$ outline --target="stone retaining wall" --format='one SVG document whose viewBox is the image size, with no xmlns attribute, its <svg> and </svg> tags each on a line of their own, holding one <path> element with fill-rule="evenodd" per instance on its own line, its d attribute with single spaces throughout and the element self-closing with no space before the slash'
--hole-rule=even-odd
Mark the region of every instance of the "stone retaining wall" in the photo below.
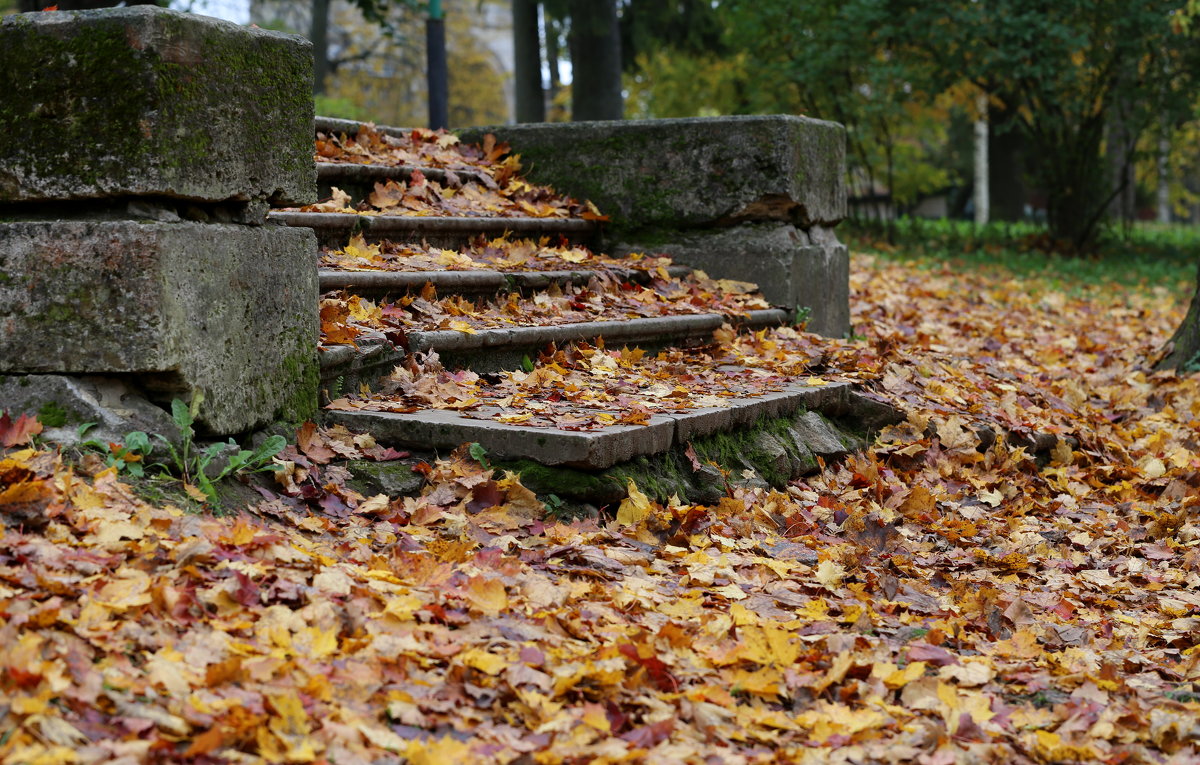
<svg viewBox="0 0 1200 765">
<path fill-rule="evenodd" d="M 160 404 L 204 394 L 197 425 L 210 434 L 236 434 L 279 419 L 299 419 L 315 411 L 318 365 L 316 241 L 311 231 L 264 224 L 269 202 L 307 203 L 315 200 L 315 169 L 312 159 L 311 44 L 300 38 L 149 6 L 94 11 L 17 14 L 0 20 L 0 133 L 0 316 L 0 392 L 10 390 L 11 403 L 0 399 L 0 410 L 37 399 L 14 391 L 40 390 L 64 412 L 87 408 L 82 401 L 56 401 L 84 388 L 63 382 L 62 375 L 118 376 L 124 385 Z"/>
<path fill-rule="evenodd" d="M 777 115 L 734 117 L 519 125 L 471 129 L 460 134 L 464 141 L 478 141 L 490 131 L 520 154 L 531 179 L 593 202 L 613 218 L 603 237 L 610 253 L 664 252 L 715 277 L 755 281 L 771 303 L 791 309 L 808 309 L 810 330 L 837 337 L 849 332 L 848 253 L 832 230 L 847 215 L 844 179 L 844 129 L 838 124 L 799 117 Z"/>
</svg>

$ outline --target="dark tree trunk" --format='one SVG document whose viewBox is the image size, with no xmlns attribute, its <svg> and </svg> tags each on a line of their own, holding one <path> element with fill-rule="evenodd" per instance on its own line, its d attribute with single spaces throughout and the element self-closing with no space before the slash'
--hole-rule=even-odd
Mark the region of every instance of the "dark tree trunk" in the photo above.
<svg viewBox="0 0 1200 765">
<path fill-rule="evenodd" d="M 587 120 L 616 120 L 622 118 L 624 109 L 622 90 L 620 41 L 616 0 L 571 0 L 570 53 L 573 73 L 572 94 L 572 119 L 576 121 Z"/>
<path fill-rule="evenodd" d="M 1136 189 L 1132 157 L 1134 148 L 1133 139 L 1126 121 L 1121 115 L 1122 108 L 1117 108 L 1111 112 L 1106 141 L 1106 154 L 1108 159 L 1111 178 L 1110 184 L 1115 200 L 1110 209 L 1112 217 L 1126 224 L 1132 223 L 1136 214 Z"/>
<path fill-rule="evenodd" d="M 1200 372 L 1200 272 L 1197 273 L 1197 289 L 1193 297 L 1187 314 L 1179 327 L 1163 349 L 1161 357 L 1155 366 L 1160 369 L 1175 369 L 1182 373 Z"/>
<path fill-rule="evenodd" d="M 518 123 L 545 121 L 545 105 L 542 84 L 538 13 L 538 3 L 534 0 L 512 0 L 515 62 L 515 116 Z"/>
<path fill-rule="evenodd" d="M 314 72 L 313 91 L 314 95 L 323 95 L 326 91 L 326 80 L 331 68 L 328 55 L 328 20 L 330 5 L 330 0 L 312 0 L 312 12 L 309 38 L 313 45 L 314 65 Z"/>
<path fill-rule="evenodd" d="M 1025 138 L 1022 132 L 1013 125 L 1008 110 L 992 109 L 989 115 L 990 126 L 988 147 L 989 157 L 989 174 L 990 220 L 1016 221 L 1024 219 L 1028 197 L 1024 167 Z"/>
</svg>

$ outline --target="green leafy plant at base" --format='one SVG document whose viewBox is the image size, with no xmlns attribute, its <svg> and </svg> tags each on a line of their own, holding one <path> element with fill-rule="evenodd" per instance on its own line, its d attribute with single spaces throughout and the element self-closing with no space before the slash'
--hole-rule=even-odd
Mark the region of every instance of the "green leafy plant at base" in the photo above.
<svg viewBox="0 0 1200 765">
<path fill-rule="evenodd" d="M 173 474 L 187 486 L 195 486 L 202 492 L 208 505 L 218 505 L 217 483 L 232 475 L 262 472 L 274 472 L 281 468 L 270 461 L 286 447 L 286 439 L 278 435 L 271 436 L 255 449 L 241 449 L 233 438 L 224 443 L 219 442 L 200 448 L 195 439 L 194 422 L 204 396 L 198 392 L 193 398 L 190 406 L 177 399 L 173 400 L 171 410 L 172 420 L 181 434 L 178 446 L 165 436 L 135 431 L 128 433 L 120 444 L 90 440 L 81 443 L 81 447 L 98 452 L 107 465 L 136 478 L 147 477 L 147 469 L 156 468 L 155 477 L 163 478 Z M 153 452 L 153 438 L 165 446 L 171 464 L 145 462 Z M 215 473 L 210 469 L 223 452 L 228 452 L 227 462 Z M 81 437 L 95 423 L 87 423 L 79 429 Z"/>
<path fill-rule="evenodd" d="M 138 478 L 144 477 L 146 465 L 144 461 L 152 452 L 152 445 L 148 436 L 140 431 L 134 431 L 126 435 L 122 443 L 106 443 L 96 440 L 81 441 L 80 447 L 98 453 L 105 462 L 106 467 L 114 467 L 119 471 Z M 97 424 L 95 423 L 84 423 L 77 430 L 80 437 Z"/>
<path fill-rule="evenodd" d="M 172 419 L 182 435 L 179 449 L 163 436 L 156 434 L 156 438 L 164 443 L 177 470 L 186 483 L 195 483 L 207 498 L 211 505 L 218 502 L 215 484 L 234 473 L 275 472 L 280 468 L 269 461 L 286 447 L 286 439 L 277 435 L 268 438 L 256 450 L 241 450 L 232 438 L 226 443 L 214 443 L 200 451 L 195 443 L 194 421 L 204 397 L 198 391 L 193 397 L 190 407 L 178 399 L 172 400 Z M 227 445 L 238 449 L 230 455 L 224 467 L 210 478 L 208 469 L 215 459 L 225 450 Z"/>
</svg>

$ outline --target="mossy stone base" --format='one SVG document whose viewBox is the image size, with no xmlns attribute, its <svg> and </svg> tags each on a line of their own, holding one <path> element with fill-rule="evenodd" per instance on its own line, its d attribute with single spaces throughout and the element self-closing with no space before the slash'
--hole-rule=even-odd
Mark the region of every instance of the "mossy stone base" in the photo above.
<svg viewBox="0 0 1200 765">
<path fill-rule="evenodd" d="M 412 464 L 400 461 L 377 462 L 365 460 L 348 460 L 345 465 L 352 477 L 346 481 L 346 486 L 366 496 L 385 494 L 390 498 L 415 494 L 424 483 L 424 478 L 412 469 Z"/>
<path fill-rule="evenodd" d="M 136 195 L 173 197 L 208 202 L 266 200 L 291 203 L 315 202 L 316 174 L 313 156 L 312 48 L 305 39 L 149 5 L 92 11 L 15 14 L 0 19 L 0 134 L 0 202 L 44 201 Z"/>
<path fill-rule="evenodd" d="M 602 506 L 618 502 L 626 496 L 628 481 L 633 481 L 647 496 L 664 503 L 673 495 L 690 504 L 713 504 L 735 486 L 784 487 L 789 481 L 818 471 L 819 459 L 831 462 L 865 446 L 865 441 L 855 433 L 857 422 L 838 422 L 819 413 L 809 411 L 789 416 L 761 418 L 751 426 L 695 439 L 690 445 L 697 462 L 695 466 L 685 447 L 636 458 L 599 472 L 558 466 L 550 467 L 528 460 L 497 463 L 499 467 L 519 473 L 523 484 L 538 494 Z"/>
<path fill-rule="evenodd" d="M 279 419 L 296 422 L 314 413 L 318 386 L 316 241 L 311 231 L 265 226 L 115 221 L 59 221 L 0 224 L 0 272 L 12 277 L 0 285 L 0 373 L 119 374 L 133 376 L 152 399 L 162 402 L 204 394 L 198 425 L 211 434 L 237 434 Z"/>
</svg>

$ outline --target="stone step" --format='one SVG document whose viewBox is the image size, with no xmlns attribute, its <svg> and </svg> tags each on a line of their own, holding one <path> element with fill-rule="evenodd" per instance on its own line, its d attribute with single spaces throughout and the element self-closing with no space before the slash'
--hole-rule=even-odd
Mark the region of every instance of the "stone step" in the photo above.
<svg viewBox="0 0 1200 765">
<path fill-rule="evenodd" d="M 375 300 L 419 291 L 427 284 L 432 284 L 439 295 L 461 295 L 480 296 L 515 291 L 525 294 L 549 288 L 552 284 L 582 286 L 597 278 L 614 278 L 620 281 L 641 284 L 649 283 L 654 275 L 643 269 L 606 267 L 601 269 L 558 270 L 507 272 L 494 270 L 420 271 L 345 270 L 324 268 L 319 270 L 319 284 L 322 292 L 341 290 Z M 687 277 L 693 270 L 685 266 L 668 266 L 665 271 L 673 278 Z"/>
<path fill-rule="evenodd" d="M 389 180 L 408 183 L 414 172 L 419 172 L 429 180 L 445 186 L 457 186 L 464 183 L 485 183 L 480 172 L 469 170 L 448 171 L 443 168 L 318 162 L 316 166 L 317 170 L 318 194 L 320 198 L 330 197 L 334 187 L 346 192 L 356 204 L 369 196 L 376 183 L 384 183 Z"/>
<path fill-rule="evenodd" d="M 361 410 L 326 410 L 325 421 L 344 425 L 355 432 L 370 432 L 382 444 L 446 451 L 468 442 L 480 443 L 492 460 L 532 460 L 543 465 L 603 470 L 638 457 L 659 454 L 714 434 L 749 428 L 766 418 L 795 417 L 791 430 L 813 456 L 828 459 L 844 455 L 853 448 L 844 435 L 823 427 L 807 413 L 817 412 L 844 419 L 859 403 L 850 383 L 834 382 L 822 385 L 793 383 L 781 391 L 754 397 L 731 398 L 726 407 L 713 407 L 677 413 L 653 415 L 646 425 L 613 425 L 600 430 L 584 431 L 529 427 L 487 419 L 501 409 L 489 405 L 468 413 L 431 409 L 403 413 Z M 871 407 L 883 406 L 872 400 Z"/>
<path fill-rule="evenodd" d="M 515 217 L 451 217 L 384 215 L 362 215 L 351 213 L 272 211 L 268 216 L 268 220 L 288 226 L 308 228 L 314 231 L 321 246 L 337 248 L 344 247 L 353 233 L 360 233 L 368 243 L 387 239 L 398 241 L 424 241 L 430 245 L 457 250 L 479 236 L 493 238 L 507 234 L 521 237 L 562 239 L 574 244 L 590 244 L 599 229 L 595 222 L 580 219 Z"/>
<path fill-rule="evenodd" d="M 693 314 L 659 317 L 585 322 L 547 326 L 529 326 L 480 330 L 473 334 L 450 330 L 411 332 L 406 335 L 407 350 L 379 336 L 361 338 L 357 347 L 349 345 L 323 346 L 321 356 L 321 380 L 331 399 L 340 391 L 357 391 L 362 384 L 372 387 L 404 359 L 406 352 L 437 352 L 448 367 L 464 367 L 480 373 L 519 369 L 527 357 L 531 358 L 551 343 L 561 346 L 576 341 L 594 341 L 601 336 L 608 347 L 628 346 L 656 350 L 666 347 L 706 344 L 711 341 L 713 332 L 727 322 L 745 330 L 756 330 L 785 324 L 788 319 L 786 311 L 780 309 L 753 310 L 743 317 L 731 317 L 720 314 Z"/>
<path fill-rule="evenodd" d="M 359 121 L 331 117 L 315 116 L 314 121 L 314 132 L 320 132 L 328 134 L 346 134 L 352 136 L 357 135 L 360 127 L 363 123 Z M 399 138 L 404 138 L 414 130 L 410 127 L 375 125 L 376 132 Z"/>
</svg>

